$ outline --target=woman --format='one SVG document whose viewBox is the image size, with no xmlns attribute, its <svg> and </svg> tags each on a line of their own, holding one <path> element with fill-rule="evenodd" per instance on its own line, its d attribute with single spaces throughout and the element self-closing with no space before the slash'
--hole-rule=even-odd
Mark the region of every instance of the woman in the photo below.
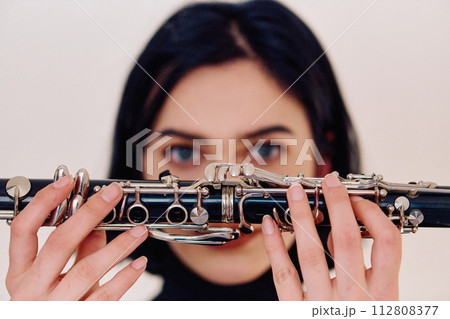
<svg viewBox="0 0 450 319">
<path fill-rule="evenodd" d="M 240 4 L 198 4 L 180 10 L 165 23 L 148 44 L 131 73 L 126 86 L 117 122 L 110 178 L 128 179 L 155 178 L 126 166 L 125 141 L 147 127 L 170 136 L 171 161 L 164 168 L 183 179 L 196 179 L 202 176 L 206 161 L 192 166 L 192 138 L 222 138 L 228 146 L 228 141 L 246 139 L 254 146 L 257 140 L 297 140 L 296 145 L 289 145 L 286 166 L 279 165 L 280 148 L 266 142 L 257 152 L 266 164 L 263 169 L 292 176 L 301 171 L 307 176 L 322 176 L 334 170 L 344 174 L 359 169 L 359 157 L 354 133 L 330 66 L 325 56 L 313 63 L 324 52 L 311 32 L 290 10 L 273 1 L 252 1 Z M 7 278 L 7 287 L 13 299 L 119 299 L 146 269 L 163 275 L 165 283 L 158 300 L 268 300 L 278 298 L 282 300 L 398 299 L 398 278 L 401 250 L 400 233 L 375 204 L 357 197 L 350 201 L 345 189 L 334 175 L 326 175 L 323 187 L 333 229 L 324 245 L 327 234 L 317 233 L 305 194 L 300 185 L 292 186 L 288 192 L 288 201 L 295 230 L 294 234 L 280 234 L 270 217 L 265 217 L 262 226 L 256 228 L 255 233 L 218 248 L 164 243 L 146 238 L 146 228 L 140 226 L 117 236 L 105 246 L 105 232 L 90 231 L 120 201 L 121 191 L 115 182 L 94 196 L 72 217 L 53 232 L 38 255 L 35 234 L 50 210 L 69 194 L 74 185 L 70 178 L 65 178 L 44 189 L 11 224 L 10 265 Z M 374 237 L 371 269 L 366 270 L 363 261 L 360 236 L 355 216 L 366 225 Z M 309 161 L 296 166 L 296 160 L 304 141 L 314 139 L 325 165 Z M 145 268 L 147 257 L 139 257 L 100 288 L 97 281 L 115 264 L 139 246 L 132 257 L 147 256 L 150 261 Z M 335 260 L 336 278 L 331 280 L 323 246 L 327 246 Z M 237 142 L 234 156 L 237 162 L 247 160 L 248 147 Z M 59 275 L 75 248 L 77 252 L 76 264 L 63 276 Z M 165 150 L 155 154 L 154 163 L 163 158 Z M 228 159 L 233 150 L 225 146 L 224 158 Z M 301 288 L 299 265 L 305 288 Z M 288 92 L 283 91 L 295 82 Z M 297 78 L 312 65 L 302 77 Z"/>
</svg>

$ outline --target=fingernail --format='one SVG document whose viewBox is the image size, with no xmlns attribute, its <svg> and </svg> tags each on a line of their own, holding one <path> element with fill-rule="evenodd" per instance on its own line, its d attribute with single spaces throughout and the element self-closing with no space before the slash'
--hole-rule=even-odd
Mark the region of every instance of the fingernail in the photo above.
<svg viewBox="0 0 450 319">
<path fill-rule="evenodd" d="M 262 225 L 263 232 L 268 235 L 272 234 L 274 232 L 275 228 L 273 220 L 270 215 L 264 215 Z"/>
<path fill-rule="evenodd" d="M 103 190 L 101 195 L 103 199 L 107 202 L 112 202 L 117 199 L 122 192 L 122 191 L 119 185 L 115 182 L 109 185 Z"/>
<path fill-rule="evenodd" d="M 293 200 L 298 201 L 303 199 L 304 197 L 304 192 L 301 185 L 297 184 L 294 184 L 290 186 L 289 190 L 290 196 Z"/>
<path fill-rule="evenodd" d="M 147 230 L 146 226 L 142 225 L 138 225 L 140 226 L 133 226 L 129 231 L 130 235 L 137 238 L 141 237 L 143 234 L 147 232 Z"/>
<path fill-rule="evenodd" d="M 131 263 L 131 265 L 134 269 L 139 270 L 146 266 L 147 262 L 147 258 L 145 256 L 141 256 L 141 257 L 135 260 Z"/>
<path fill-rule="evenodd" d="M 326 175 L 324 180 L 327 186 L 330 187 L 336 187 L 341 185 L 341 183 L 338 178 L 338 177 L 333 174 L 329 174 L 327 175 Z"/>
<path fill-rule="evenodd" d="M 56 188 L 62 188 L 66 186 L 71 182 L 72 178 L 72 176 L 68 175 L 66 175 L 53 183 L 53 186 Z"/>
<path fill-rule="evenodd" d="M 350 196 L 350 200 L 354 202 L 357 202 L 362 200 L 364 199 L 360 196 Z"/>
</svg>

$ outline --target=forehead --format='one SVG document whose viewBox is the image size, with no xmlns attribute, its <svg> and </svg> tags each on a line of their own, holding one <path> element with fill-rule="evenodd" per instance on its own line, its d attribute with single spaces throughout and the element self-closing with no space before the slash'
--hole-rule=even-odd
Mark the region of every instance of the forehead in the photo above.
<svg viewBox="0 0 450 319">
<path fill-rule="evenodd" d="M 309 125 L 303 107 L 299 101 L 289 94 L 283 94 L 285 89 L 269 75 L 259 63 L 253 60 L 247 60 L 243 59 L 212 66 L 203 66 L 192 71 L 180 80 L 170 93 L 177 103 L 170 98 L 167 98 L 158 115 L 154 124 L 154 129 L 158 131 L 170 128 L 174 128 L 206 137 L 212 137 L 233 138 L 246 135 L 251 132 L 269 126 L 282 124 L 295 130 L 300 129 L 309 131 Z M 192 118 L 198 121 L 197 125 Z"/>
</svg>

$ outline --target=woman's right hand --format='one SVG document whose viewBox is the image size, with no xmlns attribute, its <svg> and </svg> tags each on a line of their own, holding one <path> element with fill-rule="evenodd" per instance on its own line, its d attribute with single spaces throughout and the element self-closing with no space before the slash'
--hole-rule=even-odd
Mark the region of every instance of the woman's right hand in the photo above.
<svg viewBox="0 0 450 319">
<path fill-rule="evenodd" d="M 293 185 L 286 191 L 296 239 L 298 259 L 303 278 L 303 286 L 287 251 L 277 226 L 271 217 L 265 217 L 263 221 L 263 230 L 265 245 L 272 267 L 275 286 L 280 300 L 399 300 L 398 281 L 401 261 L 402 241 L 400 232 L 396 226 L 384 213 L 379 206 L 371 201 L 358 196 L 349 197 L 347 189 L 335 175 L 329 174 L 323 180 L 322 187 L 331 225 L 331 230 L 327 244 L 335 265 L 335 278 L 330 278 L 329 268 L 325 256 L 325 252 L 317 231 L 307 194 L 301 185 Z M 371 266 L 368 270 L 365 265 L 359 223 L 363 223 L 373 238 L 373 245 L 371 255 Z"/>
<path fill-rule="evenodd" d="M 135 282 L 144 271 L 147 261 L 145 257 L 138 258 L 119 272 L 109 281 L 100 287 L 98 283 L 105 273 L 126 257 L 147 238 L 148 233 L 145 226 L 136 226 L 120 235 L 106 245 L 106 236 L 104 231 L 93 231 L 94 227 L 99 224 L 108 213 L 118 204 L 123 192 L 117 183 L 113 183 L 93 196 L 71 217 L 52 232 L 40 251 L 38 252 L 37 232 L 51 211 L 57 207 L 64 199 L 68 197 L 74 186 L 73 177 L 66 176 L 42 189 L 18 216 L 11 222 L 11 235 L 9 251 L 10 262 L 6 280 L 6 285 L 12 300 L 118 300 Z M 66 274 L 60 274 L 75 250 L 77 251 L 77 256 L 74 264 Z"/>
</svg>

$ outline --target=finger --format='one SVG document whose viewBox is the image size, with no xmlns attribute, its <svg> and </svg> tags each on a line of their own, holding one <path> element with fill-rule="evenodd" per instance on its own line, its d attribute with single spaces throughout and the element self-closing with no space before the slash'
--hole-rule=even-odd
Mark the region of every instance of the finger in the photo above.
<svg viewBox="0 0 450 319">
<path fill-rule="evenodd" d="M 355 297 L 361 293 L 361 288 L 365 289 L 365 271 L 360 231 L 346 189 L 335 175 L 329 174 L 324 179 L 322 186 L 331 224 L 331 229 L 335 259 L 336 277 L 336 282 L 339 288 L 350 298 Z"/>
<path fill-rule="evenodd" d="M 76 255 L 75 264 L 84 258 L 94 253 L 102 248 L 106 245 L 106 235 L 105 231 L 99 230 L 95 230 L 88 234 L 88 235 L 85 239 L 84 238 L 78 247 Z"/>
<path fill-rule="evenodd" d="M 271 264 L 274 282 L 279 300 L 303 300 L 303 295 L 300 280 L 297 271 L 292 263 L 279 230 L 278 229 L 273 220 L 269 215 L 265 215 L 262 224 L 262 228 L 265 248 Z"/>
<path fill-rule="evenodd" d="M 297 247 L 298 256 L 303 279 L 305 283 L 309 300 L 330 299 L 332 291 L 329 270 L 326 260 L 323 246 L 317 231 L 306 193 L 301 185 L 292 185 L 288 190 L 287 195 L 292 223 L 294 228 Z"/>
<path fill-rule="evenodd" d="M 371 259 L 372 267 L 369 273 L 370 275 L 369 282 L 372 290 L 377 299 L 391 300 L 398 299 L 398 278 L 400 269 L 402 248 L 402 240 L 400 232 L 396 226 L 388 219 L 379 206 L 372 202 L 364 199 L 358 196 L 352 196 L 352 204 L 355 213 L 358 218 L 367 228 L 374 240 L 372 248 L 372 252 Z"/>
<path fill-rule="evenodd" d="M 101 300 L 112 301 L 119 300 L 137 280 L 142 274 L 146 270 L 147 258 L 142 256 L 131 263 L 123 269 L 116 274 L 111 280 L 104 284 L 87 297 L 86 300 L 92 301 L 93 300 Z"/>
<path fill-rule="evenodd" d="M 69 196 L 74 184 L 72 176 L 66 176 L 38 191 L 31 201 L 19 215 L 15 217 L 11 224 L 11 234 L 9 250 L 9 268 L 7 277 L 7 281 L 12 281 L 17 277 L 24 274 L 35 260 L 38 249 L 38 243 L 37 232 L 48 216 L 50 212 L 54 209 Z"/>
<path fill-rule="evenodd" d="M 102 249 L 91 255 L 85 258 L 73 266 L 60 283 L 52 292 L 50 299 L 65 300 L 77 300 L 84 296 L 112 267 L 125 258 L 148 237 L 148 230 L 143 224 L 139 226 L 135 226 L 117 237 Z"/>
<path fill-rule="evenodd" d="M 332 258 L 334 259 L 334 251 L 333 242 L 332 233 L 330 232 L 327 239 L 327 247 L 329 251 Z"/>
<path fill-rule="evenodd" d="M 39 253 L 32 267 L 32 272 L 40 275 L 38 284 L 43 285 L 53 282 L 61 272 L 67 262 L 79 244 L 103 219 L 116 205 L 120 199 L 122 194 L 122 188 L 116 183 L 112 183 L 98 193 L 90 197 L 88 201 L 72 216 L 55 230 L 51 234 Z"/>
<path fill-rule="evenodd" d="M 76 256 L 74 263 L 74 265 L 84 258 L 94 253 L 102 248 L 106 245 L 106 231 L 95 230 L 88 234 L 88 235 L 80 244 L 77 249 Z M 99 285 L 97 282 L 92 289 L 97 289 Z"/>
</svg>

